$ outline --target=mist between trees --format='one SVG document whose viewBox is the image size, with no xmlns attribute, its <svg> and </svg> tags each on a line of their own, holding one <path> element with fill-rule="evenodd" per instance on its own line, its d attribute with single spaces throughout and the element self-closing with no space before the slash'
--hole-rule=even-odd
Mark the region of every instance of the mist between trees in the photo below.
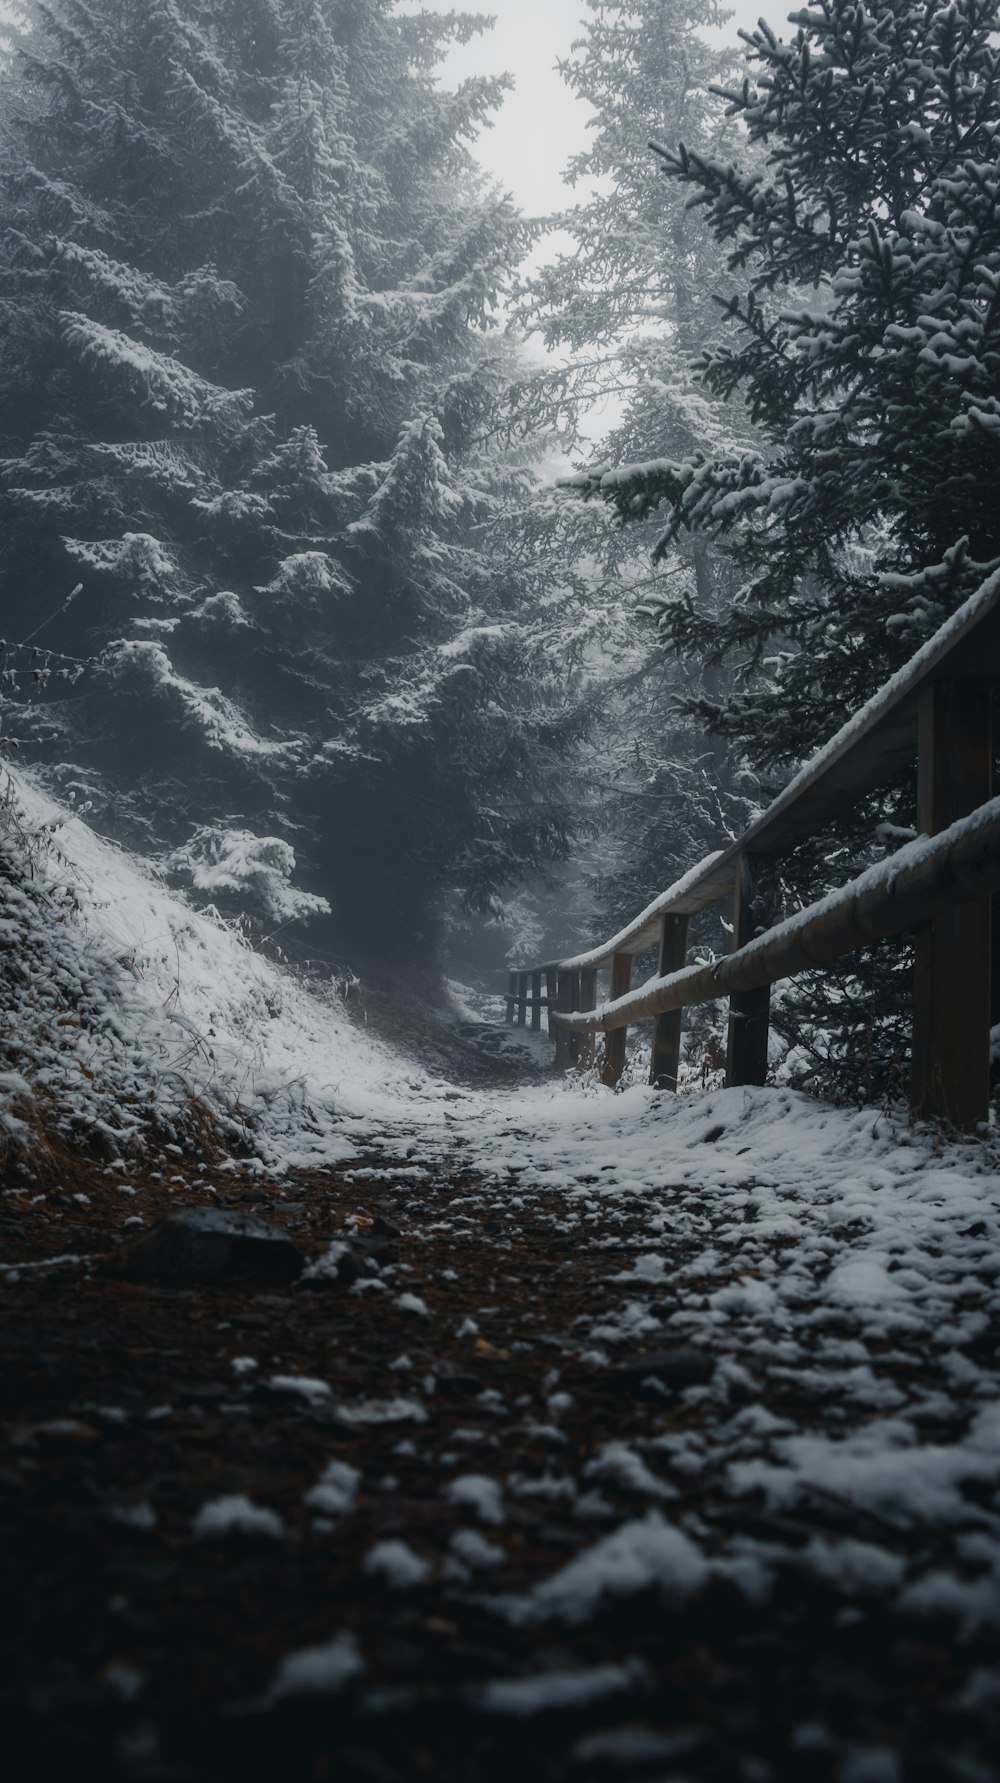
<svg viewBox="0 0 1000 1783">
<path fill-rule="evenodd" d="M 387 0 L 57 0 L 24 7 L 0 74 L 4 162 L 0 199 L 3 745 L 98 829 L 157 862 L 168 880 L 302 957 L 486 970 L 512 954 L 567 952 L 629 915 L 702 854 L 738 833 L 766 798 L 1000 563 L 994 464 L 1000 438 L 1000 8 L 979 0 L 937 6 L 833 0 L 720 51 L 714 0 L 612 0 L 589 8 L 563 74 L 594 120 L 570 177 L 589 195 L 546 222 L 526 220 L 477 168 L 474 143 L 504 98 L 504 79 L 468 78 L 453 92 L 437 76 L 450 45 L 477 40 L 484 21 L 462 14 L 399 15 Z M 850 978 L 803 980 L 775 1010 L 792 1083 L 880 1093 L 899 1077 L 908 960 L 899 944 L 853 963 Z M 907 780 L 803 848 L 770 886 L 772 914 L 813 900 L 913 832 L 915 793 Z M 619 418 L 594 457 L 589 416 L 610 392 Z M 546 468 L 556 451 L 577 467 L 558 489 Z M 728 944 L 718 925 L 695 937 L 702 948 Z M 542 363 L 523 344 L 532 334 L 554 353 Z"/>
</svg>

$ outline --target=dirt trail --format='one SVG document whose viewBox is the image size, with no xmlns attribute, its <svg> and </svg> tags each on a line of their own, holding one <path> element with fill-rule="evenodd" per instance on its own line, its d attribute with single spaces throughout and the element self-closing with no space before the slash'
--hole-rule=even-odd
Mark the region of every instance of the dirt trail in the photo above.
<svg viewBox="0 0 1000 1783">
<path fill-rule="evenodd" d="M 734 1521 L 791 1550 L 846 1528 L 835 1498 L 790 1518 L 732 1502 L 724 1477 L 627 1463 L 661 1437 L 698 1431 L 704 1412 L 697 1357 L 669 1350 L 657 1374 L 581 1359 L 573 1323 L 592 1313 L 617 1259 L 624 1269 L 645 1242 L 618 1207 L 594 1217 L 586 1247 L 562 1233 L 562 1197 L 445 1173 L 415 1183 L 405 1161 L 368 1158 L 349 1172 L 272 1188 L 236 1181 L 208 1192 L 177 1184 L 172 1204 L 224 1200 L 282 1225 L 310 1257 L 337 1238 L 371 1254 L 359 1282 L 263 1290 L 248 1281 L 197 1287 L 139 1285 L 114 1278 L 102 1261 L 122 1236 L 123 1196 L 111 1185 L 88 1183 L 89 1201 L 22 1198 L 7 1219 L 7 1261 L 82 1252 L 93 1261 L 0 1275 L 0 1533 L 4 1556 L 2 1688 L 5 1777 L 92 1777 L 201 1783 L 214 1778 L 467 1783 L 597 1778 L 926 1780 L 995 1777 L 1000 1688 L 970 1693 L 966 1681 L 995 1658 L 984 1637 L 957 1654 L 949 1627 L 897 1619 L 861 1579 L 854 1593 L 789 1568 L 765 1604 L 721 1573 L 684 1592 L 680 1579 L 632 1594 L 613 1579 L 582 1622 L 558 1610 L 526 1616 L 527 1594 L 629 1522 L 687 1519 L 712 1544 Z M 274 1518 L 258 1532 L 198 1536 L 195 1522 L 206 1503 L 241 1494 Z M 295 1689 L 288 1654 L 324 1648 L 327 1685 L 356 1661 L 335 1691 Z M 152 1224 L 168 1200 L 163 1183 L 145 1183 L 128 1202 L 128 1217 Z M 822 1415 L 792 1381 L 768 1397 L 769 1414 Z"/>
</svg>

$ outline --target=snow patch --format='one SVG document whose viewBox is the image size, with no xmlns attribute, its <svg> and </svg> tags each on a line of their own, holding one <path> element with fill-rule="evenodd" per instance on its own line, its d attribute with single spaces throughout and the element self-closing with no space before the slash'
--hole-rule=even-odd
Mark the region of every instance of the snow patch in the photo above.
<svg viewBox="0 0 1000 1783">
<path fill-rule="evenodd" d="M 451 1481 L 446 1488 L 445 1495 L 449 1503 L 455 1506 L 473 1510 L 483 1522 L 500 1526 L 505 1520 L 505 1516 L 502 1491 L 498 1483 L 486 1475 L 468 1474 Z"/>
<path fill-rule="evenodd" d="M 361 1475 L 359 1470 L 341 1460 L 333 1460 L 326 1465 L 318 1483 L 310 1489 L 305 1498 L 307 1505 L 327 1516 L 343 1516 L 353 1507 Z"/>
<path fill-rule="evenodd" d="M 638 1659 L 633 1658 L 620 1663 L 610 1663 L 583 1669 L 546 1672 L 520 1679 L 490 1681 L 474 1693 L 479 1705 L 487 1711 L 519 1718 L 528 1718 L 541 1713 L 579 1708 L 650 1687 L 650 1675 L 646 1666 Z"/>
<path fill-rule="evenodd" d="M 367 1555 L 364 1562 L 364 1572 L 395 1589 L 410 1589 L 426 1582 L 432 1571 L 430 1564 L 416 1553 L 401 1539 L 386 1539 L 376 1544 Z"/>
<path fill-rule="evenodd" d="M 685 1532 L 665 1522 L 657 1512 L 643 1519 L 627 1522 L 597 1544 L 583 1551 L 563 1568 L 522 1597 L 503 1600 L 497 1605 L 514 1625 L 549 1619 L 575 1625 L 590 1619 L 607 1599 L 634 1596 L 654 1588 L 672 1602 L 684 1602 L 703 1588 L 711 1576 L 712 1567 Z"/>
<path fill-rule="evenodd" d="M 366 1669 L 353 1634 L 345 1630 L 327 1644 L 295 1650 L 283 1659 L 265 1698 L 267 1704 L 298 1696 L 323 1696 L 336 1694 Z"/>
<path fill-rule="evenodd" d="M 216 1539 L 236 1535 L 279 1539 L 285 1534 L 281 1518 L 272 1510 L 256 1505 L 244 1494 L 230 1494 L 210 1501 L 201 1507 L 194 1521 L 193 1532 L 198 1539 Z"/>
</svg>

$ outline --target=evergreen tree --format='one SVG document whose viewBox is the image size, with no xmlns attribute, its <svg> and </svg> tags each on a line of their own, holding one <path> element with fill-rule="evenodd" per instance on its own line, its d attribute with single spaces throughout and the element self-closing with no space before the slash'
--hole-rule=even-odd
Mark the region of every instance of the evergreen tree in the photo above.
<svg viewBox="0 0 1000 1783">
<path fill-rule="evenodd" d="M 543 370 L 520 393 L 528 415 L 560 420 L 575 448 L 604 398 L 618 418 L 597 447 L 598 464 L 751 446 L 754 439 L 740 404 L 712 397 L 695 382 L 690 361 L 718 334 L 718 248 L 709 228 L 687 208 L 684 193 L 656 177 L 647 146 L 650 136 L 695 142 L 706 157 L 735 149 L 735 135 L 710 87 L 735 69 L 735 51 L 712 47 L 706 36 L 729 16 L 714 0 L 592 0 L 586 30 L 562 70 L 567 83 L 592 114 L 587 148 L 570 164 L 569 179 L 586 190 L 582 203 L 551 220 L 572 245 L 525 280 L 518 314 L 565 363 Z M 695 651 L 682 662 L 659 648 L 643 615 L 664 589 L 664 574 L 650 572 L 649 553 L 659 529 L 638 520 L 626 530 L 597 524 L 597 515 L 580 509 L 577 527 L 561 522 L 578 558 L 591 563 L 588 603 L 606 674 L 600 735 L 590 744 L 589 764 L 605 838 L 601 925 L 625 919 L 694 859 L 743 826 L 748 808 L 737 758 L 676 707 L 676 696 L 705 692 L 706 665 Z M 684 544 L 671 561 L 669 587 L 678 604 L 709 626 L 723 601 L 726 566 L 700 537 Z M 708 690 L 719 692 L 720 671 L 708 670 Z M 596 473 L 588 467 L 582 485 L 589 488 Z"/>
<path fill-rule="evenodd" d="M 681 194 L 651 176 L 648 138 L 653 134 L 696 142 L 706 155 L 725 152 L 733 134 L 710 87 L 734 69 L 734 51 L 711 48 L 702 33 L 720 27 L 729 15 L 717 0 L 586 0 L 592 16 L 561 71 L 566 84 L 590 112 L 587 146 L 568 164 L 567 182 L 585 187 L 584 201 L 549 219 L 551 228 L 568 234 L 573 245 L 525 279 L 519 312 L 526 325 L 538 330 L 546 348 L 568 347 L 573 355 L 568 364 L 533 382 L 533 392 L 562 395 L 571 434 L 577 431 L 581 410 L 606 393 L 618 397 L 638 435 L 648 431 L 645 403 L 658 368 L 669 366 L 674 376 L 661 393 L 655 421 L 661 432 L 674 378 L 679 385 L 678 433 L 700 432 L 701 419 L 682 408 L 685 398 L 704 411 L 706 399 L 693 390 L 686 359 L 717 331 L 717 320 L 712 299 L 719 259 L 710 233 L 691 215 Z"/>
<path fill-rule="evenodd" d="M 786 767 L 824 739 L 1000 562 L 1000 521 L 991 495 L 992 459 L 1000 443 L 1000 197 L 997 120 L 1000 115 L 1000 11 L 993 0 L 960 0 L 941 8 L 890 0 L 829 0 L 795 16 L 796 36 L 784 44 L 762 25 L 748 41 L 759 75 L 728 95 L 730 109 L 767 153 L 766 172 L 748 173 L 683 146 L 662 150 L 664 169 L 704 210 L 734 272 L 748 275 L 747 291 L 725 305 L 734 340 L 705 351 L 699 369 L 710 393 L 743 392 L 767 443 L 761 451 L 703 453 L 657 464 L 627 466 L 604 479 L 603 490 L 623 514 L 670 508 L 656 551 L 662 559 L 687 532 L 725 540 L 741 571 L 741 587 L 723 626 L 695 632 L 673 606 L 662 611 L 666 634 L 717 652 L 722 640 L 760 657 L 779 636 L 784 645 L 765 691 L 731 699 L 718 714 L 725 729 L 745 740 L 761 767 Z M 775 312 L 771 294 L 813 284 L 814 301 Z"/>
<path fill-rule="evenodd" d="M 743 292 L 723 297 L 729 337 L 702 354 L 699 374 L 712 397 L 741 393 L 765 442 L 757 449 L 656 455 L 593 481 L 624 518 L 668 509 L 655 554 L 664 563 L 689 535 L 726 546 L 740 579 L 728 611 L 709 622 L 682 602 L 663 600 L 658 617 L 667 643 L 714 658 L 739 650 L 747 664 L 748 682 L 725 700 L 698 700 L 697 708 L 777 781 L 830 735 L 1000 562 L 1000 523 L 992 496 L 993 462 L 1000 440 L 1000 51 L 996 0 L 955 0 L 943 7 L 902 0 L 824 0 L 793 16 L 794 37 L 782 42 L 763 24 L 747 40 L 752 74 L 726 93 L 728 108 L 766 164 L 748 169 L 685 144 L 659 144 L 667 181 L 705 216 Z M 803 1075 L 822 1070 L 825 1026 L 841 1059 L 876 1051 L 866 1088 L 887 1079 L 906 961 L 896 949 L 864 965 L 848 989 L 812 983 L 783 1001 L 779 1018 L 811 1056 Z M 814 839 L 791 869 L 797 896 L 809 897 L 870 859 L 913 820 L 911 783 L 866 803 L 832 834 Z"/>
<path fill-rule="evenodd" d="M 504 82 L 477 78 L 443 91 L 433 73 L 450 41 L 468 39 L 482 22 L 462 14 L 395 16 L 392 0 L 60 0 L 38 8 L 2 91 L 9 155 L 0 201 L 0 282 L 6 327 L 0 352 L 5 552 L 0 593 L 7 637 L 59 648 L 58 660 L 9 654 L 9 675 L 96 658 L 82 681 L 39 683 L 17 729 L 56 787 L 85 798 L 101 823 L 163 855 L 172 869 L 282 920 L 333 903 L 342 936 L 431 942 L 437 906 L 448 889 L 488 906 L 501 886 L 566 844 L 557 761 L 574 726 L 532 623 L 537 589 L 520 567 L 482 544 L 503 500 L 527 475 L 491 444 L 490 415 L 512 372 L 510 350 L 495 327 L 498 293 L 528 239 L 516 212 L 476 174 L 468 146 L 501 97 Z M 58 591 L 79 580 L 83 589 L 61 609 Z M 305 891 L 288 890 L 295 858 Z"/>
</svg>

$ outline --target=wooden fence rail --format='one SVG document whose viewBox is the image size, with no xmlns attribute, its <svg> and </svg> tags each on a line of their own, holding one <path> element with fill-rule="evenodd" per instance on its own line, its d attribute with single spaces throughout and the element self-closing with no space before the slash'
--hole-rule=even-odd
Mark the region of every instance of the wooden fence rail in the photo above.
<svg viewBox="0 0 1000 1783">
<path fill-rule="evenodd" d="M 654 1019 L 651 1082 L 662 1088 L 677 1087 L 683 1008 L 728 995 L 730 1002 L 726 1083 L 762 1083 L 766 1080 L 770 985 L 797 972 L 831 962 L 880 938 L 916 931 L 911 1103 L 915 1111 L 972 1131 L 988 1115 L 991 1000 L 991 894 L 1000 888 L 1000 801 L 992 798 L 991 693 L 1000 682 L 1000 579 L 997 572 L 815 756 L 744 835 L 693 868 L 606 943 L 583 954 L 509 975 L 507 1018 L 539 1030 L 544 1007 L 559 1069 L 591 1062 L 594 1035 L 605 1034 L 601 1073 L 613 1085 L 624 1068 L 627 1026 L 639 1020 Z M 853 882 L 760 934 L 754 895 L 762 868 L 916 758 L 919 837 Z M 728 895 L 733 898 L 733 951 L 711 965 L 686 966 L 689 917 Z M 657 971 L 647 983 L 631 989 L 632 959 L 655 944 L 659 949 Z M 608 996 L 599 1001 L 597 974 L 610 972 Z"/>
</svg>

